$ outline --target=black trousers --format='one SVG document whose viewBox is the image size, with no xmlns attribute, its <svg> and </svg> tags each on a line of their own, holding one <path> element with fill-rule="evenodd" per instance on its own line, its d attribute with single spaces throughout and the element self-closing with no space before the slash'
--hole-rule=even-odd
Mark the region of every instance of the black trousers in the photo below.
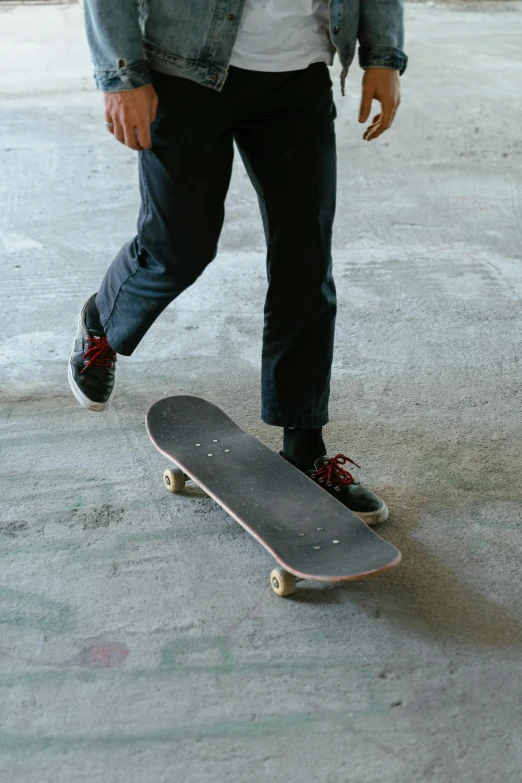
<svg viewBox="0 0 522 783">
<path fill-rule="evenodd" d="M 140 152 L 140 185 L 142 200 L 136 236 L 124 245 L 107 271 L 97 295 L 97 304 L 109 343 L 118 354 L 130 355 L 158 316 L 170 302 L 193 283 L 215 257 L 224 218 L 224 202 L 229 187 L 235 142 L 257 194 L 266 237 L 268 287 L 265 308 L 262 360 L 262 418 L 267 424 L 307 428 L 321 427 L 327 422 L 337 297 L 332 273 L 331 243 L 336 195 L 335 107 L 328 67 L 320 62 L 298 71 L 268 73 L 231 67 L 221 93 L 187 79 L 154 72 L 153 83 L 159 97 L 158 116 L 152 127 L 153 149 Z"/>
</svg>

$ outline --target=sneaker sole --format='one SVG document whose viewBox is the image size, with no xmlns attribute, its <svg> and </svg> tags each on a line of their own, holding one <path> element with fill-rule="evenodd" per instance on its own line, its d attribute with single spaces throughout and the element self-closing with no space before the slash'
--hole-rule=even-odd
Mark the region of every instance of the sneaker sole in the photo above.
<svg viewBox="0 0 522 783">
<path fill-rule="evenodd" d="M 68 374 L 69 385 L 74 396 L 79 403 L 86 409 L 99 412 L 104 410 L 107 405 L 111 402 L 114 392 L 114 387 L 110 396 L 106 402 L 96 402 L 89 399 L 77 386 L 72 375 L 71 364 L 69 361 Z"/>
<path fill-rule="evenodd" d="M 114 395 L 115 387 L 113 387 L 110 396 L 106 402 L 96 402 L 89 399 L 81 390 L 77 385 L 72 374 L 71 361 L 69 359 L 68 370 L 68 377 L 69 385 L 74 396 L 79 403 L 85 408 L 92 411 L 99 412 L 104 410 L 106 406 L 110 403 Z M 81 310 L 80 312 L 77 329 L 80 327 Z M 74 352 L 75 341 L 73 344 L 73 350 Z"/>
<path fill-rule="evenodd" d="M 382 507 L 373 512 L 353 512 L 357 516 L 366 524 L 370 526 L 381 523 L 387 520 L 389 515 L 389 510 L 384 502 Z"/>
</svg>

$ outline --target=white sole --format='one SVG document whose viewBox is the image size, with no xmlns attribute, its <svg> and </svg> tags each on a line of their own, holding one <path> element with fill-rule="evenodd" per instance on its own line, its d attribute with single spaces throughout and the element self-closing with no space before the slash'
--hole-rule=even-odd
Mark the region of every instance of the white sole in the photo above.
<svg viewBox="0 0 522 783">
<path fill-rule="evenodd" d="M 373 512 L 354 512 L 363 522 L 369 526 L 384 522 L 388 519 L 389 513 L 388 509 L 385 503 L 383 503 L 383 506 L 379 509 Z"/>
<path fill-rule="evenodd" d="M 99 412 L 104 410 L 106 406 L 110 403 L 114 395 L 115 387 L 113 388 L 110 396 L 106 402 L 96 402 L 89 399 L 81 390 L 77 385 L 72 374 L 71 360 L 69 360 L 68 369 L 68 377 L 69 385 L 74 396 L 79 403 L 85 408 L 89 410 Z M 83 308 L 81 309 L 78 321 L 77 330 L 79 330 Z M 73 352 L 75 346 L 76 338 L 73 344 Z"/>
<path fill-rule="evenodd" d="M 92 411 L 103 411 L 110 402 L 114 393 L 114 388 L 108 400 L 104 403 L 91 401 L 78 387 L 75 382 L 72 373 L 71 364 L 69 361 L 68 374 L 69 385 L 74 396 L 79 403 L 85 408 Z"/>
</svg>

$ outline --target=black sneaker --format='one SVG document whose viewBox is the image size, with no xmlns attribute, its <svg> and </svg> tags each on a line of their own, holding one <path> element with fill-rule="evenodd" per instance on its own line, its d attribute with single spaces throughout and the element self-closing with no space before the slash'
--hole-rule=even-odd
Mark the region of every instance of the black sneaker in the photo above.
<svg viewBox="0 0 522 783">
<path fill-rule="evenodd" d="M 380 498 L 370 489 L 356 481 L 350 472 L 343 468 L 343 465 L 349 462 L 359 467 L 354 461 L 342 454 L 338 454 L 331 458 L 324 456 L 315 461 L 315 469 L 303 472 L 351 510 L 364 522 L 368 525 L 384 522 L 388 517 L 388 509 L 384 501 Z"/>
<path fill-rule="evenodd" d="M 93 411 L 102 411 L 112 398 L 114 392 L 116 352 L 111 348 L 103 331 L 91 330 L 86 326 L 86 311 L 89 300 L 82 308 L 79 316 L 76 337 L 69 363 L 68 376 L 70 387 L 77 401 L 86 408 Z"/>
</svg>

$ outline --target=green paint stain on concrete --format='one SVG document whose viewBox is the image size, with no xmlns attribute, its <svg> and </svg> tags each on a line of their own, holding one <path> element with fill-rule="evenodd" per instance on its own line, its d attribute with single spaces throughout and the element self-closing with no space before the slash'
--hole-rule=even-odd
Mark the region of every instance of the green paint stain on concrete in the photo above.
<svg viewBox="0 0 522 783">
<path fill-rule="evenodd" d="M 76 669 L 58 669 L 33 671 L 0 675 L 0 687 L 10 687 L 15 685 L 34 684 L 40 683 L 44 684 L 61 683 L 65 681 L 75 679 L 85 683 L 92 683 L 104 679 L 113 680 L 116 675 L 118 679 L 129 679 L 136 680 L 148 678 L 174 678 L 188 674 L 197 673 L 204 675 L 245 675 L 265 674 L 270 672 L 289 673 L 336 669 L 363 672 L 366 683 L 371 682 L 371 673 L 367 672 L 344 659 L 319 659 L 312 657 L 308 660 L 280 660 L 246 663 L 233 660 L 229 660 L 216 664 L 194 663 L 178 663 L 174 666 L 164 665 L 154 668 L 133 668 L 119 669 L 117 674 L 111 669 L 91 671 Z"/>
<path fill-rule="evenodd" d="M 162 654 L 162 665 L 172 669 L 185 671 L 189 668 L 199 670 L 200 665 L 210 658 L 218 658 L 218 663 L 212 667 L 214 671 L 233 670 L 237 668 L 237 664 L 234 658 L 228 637 L 217 636 L 209 638 L 185 638 L 173 641 L 164 648 Z"/>
<path fill-rule="evenodd" d="M 337 724 L 354 723 L 354 713 L 333 712 L 292 713 L 261 718 L 254 720 L 227 721 L 223 720 L 205 724 L 176 726 L 137 734 L 117 734 L 105 736 L 34 736 L 0 733 L 0 755 L 8 755 L 16 753 L 65 752 L 76 749 L 89 748 L 101 748 L 116 749 L 141 743 L 145 744 L 232 737 L 233 738 L 256 738 L 271 734 L 283 735 L 296 731 L 303 732 L 326 721 L 333 721 Z"/>
<path fill-rule="evenodd" d="M 47 599 L 47 598 L 7 587 L 0 587 L 0 625 L 9 625 L 21 628 L 34 628 L 41 631 L 53 631 L 61 633 L 72 630 L 76 624 L 72 609 L 65 604 Z"/>
<path fill-rule="evenodd" d="M 290 714 L 292 715 L 278 716 L 251 721 L 218 721 L 214 723 L 198 726 L 179 726 L 140 734 L 85 737 L 74 736 L 68 737 L 46 736 L 39 737 L 5 734 L 0 733 L 0 754 L 15 752 L 66 751 L 74 748 L 91 747 L 119 748 L 138 743 L 167 742 L 195 739 L 230 737 L 256 737 L 271 733 L 282 733 L 291 730 L 304 730 L 318 721 L 314 715 Z"/>
</svg>

